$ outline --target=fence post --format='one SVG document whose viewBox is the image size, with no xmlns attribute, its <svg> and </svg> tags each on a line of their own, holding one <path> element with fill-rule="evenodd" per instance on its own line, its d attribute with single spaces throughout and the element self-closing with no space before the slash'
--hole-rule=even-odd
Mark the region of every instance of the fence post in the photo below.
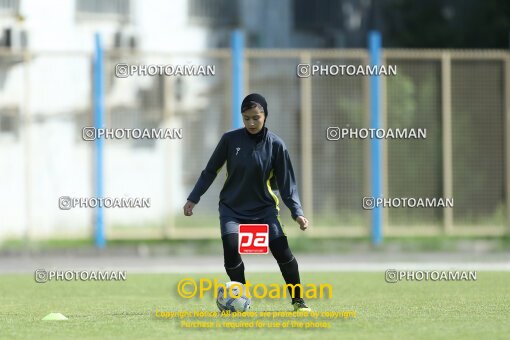
<svg viewBox="0 0 510 340">
<path fill-rule="evenodd" d="M 371 182 L 372 186 L 371 195 L 375 199 L 382 197 L 381 187 L 382 177 L 382 165 L 381 144 L 379 139 L 373 138 L 371 141 Z M 370 109 L 371 113 L 370 128 L 377 129 L 381 128 L 381 114 L 380 91 L 380 79 L 378 75 L 370 75 Z M 369 57 L 371 65 L 380 65 L 381 55 L 381 36 L 379 31 L 369 31 Z M 374 206 L 372 210 L 372 241 L 373 245 L 379 245 L 383 238 L 382 211 L 381 207 Z"/>
<path fill-rule="evenodd" d="M 22 112 L 24 122 L 24 126 L 22 130 L 21 137 L 23 147 L 24 161 L 25 209 L 26 223 L 24 239 L 26 243 L 32 240 L 34 236 L 33 217 L 33 205 L 32 201 L 33 197 L 32 162 L 32 144 L 31 140 L 32 132 L 32 115 L 31 115 L 29 102 L 30 98 L 30 67 L 32 58 L 31 53 L 27 52 L 23 54 L 24 72 L 24 76 L 23 80 L 24 84 L 24 92 L 25 96 L 23 101 Z"/>
<path fill-rule="evenodd" d="M 301 160 L 301 165 L 303 186 L 302 197 L 306 215 L 312 225 L 314 216 L 313 205 L 313 142 L 312 135 L 313 131 L 312 126 L 312 81 L 310 77 L 300 78 L 301 116 L 302 155 Z M 300 57 L 300 63 L 304 64 L 311 65 L 311 54 L 307 52 Z"/>
<path fill-rule="evenodd" d="M 505 152 L 505 169 L 506 179 L 505 177 L 506 185 L 506 221 L 507 225 L 506 230 L 506 234 L 510 235 L 510 51 L 507 55 L 505 62 L 504 84 L 505 102 L 505 112 L 504 123 L 507 128 L 504 128 Z"/>
<path fill-rule="evenodd" d="M 384 129 L 388 129 L 388 77 L 380 77 L 380 127 Z M 382 173 L 381 174 L 381 193 L 389 195 L 389 166 L 388 147 L 388 143 L 386 139 L 380 140 L 381 146 L 381 155 L 382 159 L 381 164 Z M 390 209 L 382 209 L 381 225 L 385 228 L 386 235 L 390 235 L 391 226 L 390 225 L 390 217 L 389 215 Z M 381 65 L 385 65 L 388 64 L 388 59 L 383 50 L 381 48 Z"/>
<path fill-rule="evenodd" d="M 451 104 L 451 57 L 449 52 L 443 52 L 441 60 L 442 114 L 442 122 L 443 170 L 443 195 L 445 198 L 449 198 L 453 197 L 453 173 L 452 150 L 452 121 L 451 117 L 452 113 Z M 451 234 L 453 227 L 453 213 L 452 209 L 443 209 L 443 228 L 445 234 Z"/>
<path fill-rule="evenodd" d="M 102 42 L 100 34 L 96 32 L 95 37 L 94 74 L 93 80 L 94 84 L 93 88 L 94 94 L 94 126 L 96 130 L 104 127 L 104 63 Z M 98 199 L 103 197 L 104 182 L 103 173 L 103 152 L 104 142 L 102 138 L 95 138 L 95 162 L 94 166 L 95 174 L 95 194 Z M 98 205 L 95 210 L 95 245 L 99 248 L 104 248 L 106 244 L 104 225 L 104 211 L 101 205 Z"/>
<path fill-rule="evenodd" d="M 231 39 L 231 51 L 232 73 L 232 118 L 232 128 L 236 129 L 242 127 L 242 124 L 240 110 L 244 90 L 243 89 L 244 82 L 243 77 L 244 73 L 244 33 L 238 29 L 232 32 Z"/>
</svg>

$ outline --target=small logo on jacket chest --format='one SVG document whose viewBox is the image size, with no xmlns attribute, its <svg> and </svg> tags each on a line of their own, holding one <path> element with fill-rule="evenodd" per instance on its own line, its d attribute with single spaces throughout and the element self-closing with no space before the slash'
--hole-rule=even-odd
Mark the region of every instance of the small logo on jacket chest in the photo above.
<svg viewBox="0 0 510 340">
<path fill-rule="evenodd" d="M 239 151 L 240 151 L 241 148 L 240 147 L 236 147 L 236 156 L 237 156 Z"/>
</svg>

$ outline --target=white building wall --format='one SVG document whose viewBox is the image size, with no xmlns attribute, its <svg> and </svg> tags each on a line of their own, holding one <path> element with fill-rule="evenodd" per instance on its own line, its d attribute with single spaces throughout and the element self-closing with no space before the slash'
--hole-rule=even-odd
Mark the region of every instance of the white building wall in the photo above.
<svg viewBox="0 0 510 340">
<path fill-rule="evenodd" d="M 21 128 L 19 137 L 0 133 L 0 238 L 25 236 L 29 232 L 31 237 L 46 237 L 62 235 L 89 235 L 93 224 L 93 209 L 77 209 L 66 211 L 58 209 L 58 198 L 62 196 L 89 197 L 94 195 L 93 180 L 93 143 L 83 141 L 74 115 L 86 112 L 91 117 L 92 104 L 91 59 L 94 49 L 94 32 L 100 32 L 106 49 L 112 48 L 114 33 L 120 29 L 130 30 L 138 37 L 140 50 L 168 52 L 177 51 L 200 51 L 205 47 L 206 27 L 189 27 L 187 16 L 187 1 L 133 1 L 132 21 L 123 27 L 115 20 L 83 18 L 76 15 L 74 0 L 23 0 L 20 11 L 25 19 L 22 23 L 13 17 L 0 17 L 0 27 L 15 26 L 27 30 L 29 40 L 30 64 L 13 63 L 1 70 L 5 73 L 5 81 L 0 86 L 0 107 L 18 107 L 23 118 L 30 117 L 32 129 Z M 168 164 L 182 164 L 181 140 L 162 140 L 151 148 L 133 148 L 125 143 L 105 143 L 105 197 L 151 197 L 151 209 L 105 209 L 105 220 L 108 225 L 127 225 L 140 226 L 162 222 L 170 214 L 179 211 L 186 196 L 181 181 L 182 175 L 180 166 L 168 168 Z M 164 125 L 175 128 L 182 126 L 179 118 L 173 118 Z M 177 198 L 169 200 L 169 196 Z"/>
</svg>

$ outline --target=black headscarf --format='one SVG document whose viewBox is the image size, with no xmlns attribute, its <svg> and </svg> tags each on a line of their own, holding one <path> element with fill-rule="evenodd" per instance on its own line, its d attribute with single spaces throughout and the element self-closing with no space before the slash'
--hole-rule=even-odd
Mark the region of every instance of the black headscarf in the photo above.
<svg viewBox="0 0 510 340">
<path fill-rule="evenodd" d="M 256 93 L 252 93 L 245 97 L 242 102 L 241 107 L 241 112 L 247 111 L 246 110 L 254 107 L 253 102 L 261 105 L 263 109 L 265 117 L 267 120 L 268 112 L 267 103 L 265 99 L 262 95 Z"/>
<path fill-rule="evenodd" d="M 264 139 L 267 132 L 267 128 L 265 126 L 266 120 L 267 122 L 268 112 L 267 103 L 265 99 L 262 95 L 256 93 L 252 93 L 245 97 L 242 102 L 241 107 L 241 112 L 243 112 L 254 107 L 258 104 L 263 108 L 265 118 L 263 126 L 260 132 L 256 134 L 252 134 L 246 130 L 247 134 L 251 137 L 256 140 L 257 143 Z"/>
</svg>

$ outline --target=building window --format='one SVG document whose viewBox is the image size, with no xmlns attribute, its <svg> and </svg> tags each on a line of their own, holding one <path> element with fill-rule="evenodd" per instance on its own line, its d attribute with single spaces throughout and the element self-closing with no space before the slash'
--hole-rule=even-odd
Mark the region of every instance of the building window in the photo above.
<svg viewBox="0 0 510 340">
<path fill-rule="evenodd" d="M 127 21 L 130 17 L 131 7 L 131 0 L 76 0 L 76 13 L 81 16 L 95 18 L 113 18 L 119 20 L 123 20 Z"/>
<path fill-rule="evenodd" d="M 300 0 L 293 0 L 294 29 L 300 31 L 313 31 L 320 33 L 325 29 L 337 29 L 342 28 L 343 24 L 342 0 L 324 0 L 320 1 Z"/>
<path fill-rule="evenodd" d="M 195 24 L 217 26 L 230 27 L 237 26 L 239 22 L 239 0 L 189 0 L 188 5 L 188 13 L 191 23 Z"/>
<path fill-rule="evenodd" d="M 4 16 L 8 15 L 9 16 L 17 15 L 19 12 L 19 0 L 0 0 L 0 15 Z"/>
<path fill-rule="evenodd" d="M 19 128 L 20 121 L 19 112 L 18 108 L 14 107 L 10 107 L 6 108 L 0 108 L 0 137 L 3 136 L 10 135 L 18 139 L 19 132 Z"/>
</svg>

